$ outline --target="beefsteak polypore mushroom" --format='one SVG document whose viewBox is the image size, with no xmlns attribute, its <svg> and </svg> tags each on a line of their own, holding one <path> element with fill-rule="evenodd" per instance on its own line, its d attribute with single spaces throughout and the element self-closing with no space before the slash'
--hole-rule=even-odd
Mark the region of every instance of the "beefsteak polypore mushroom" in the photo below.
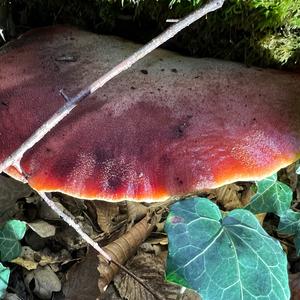
<svg viewBox="0 0 300 300">
<path fill-rule="evenodd" d="M 41 191 L 58 191 L 85 199 L 157 201 L 193 193 L 203 188 L 212 188 L 236 181 L 261 179 L 300 158 L 300 74 L 268 69 L 251 68 L 235 63 L 210 59 L 189 58 L 164 50 L 156 50 L 129 70 L 109 82 L 96 93 L 83 102 L 42 140 L 26 153 L 21 161 L 22 170 L 29 175 L 28 182 L 35 189 Z M 63 88 L 68 95 L 73 95 L 135 51 L 140 46 L 114 37 L 98 35 L 63 26 L 33 30 L 0 50 L 0 162 L 13 152 L 65 102 L 58 92 Z M 12 167 L 6 172 L 20 179 L 20 175 Z"/>
</svg>

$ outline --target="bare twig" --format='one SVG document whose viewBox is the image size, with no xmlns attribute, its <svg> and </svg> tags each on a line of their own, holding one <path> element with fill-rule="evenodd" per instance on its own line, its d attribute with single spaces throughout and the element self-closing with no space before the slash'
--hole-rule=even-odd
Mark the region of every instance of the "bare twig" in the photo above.
<svg viewBox="0 0 300 300">
<path fill-rule="evenodd" d="M 56 213 L 70 226 L 91 246 L 101 255 L 106 259 L 108 263 L 112 263 L 114 264 L 121 269 L 138 282 L 150 293 L 154 296 L 154 298 L 158 300 L 162 300 L 161 296 L 160 296 L 154 291 L 144 282 L 125 267 L 118 262 L 111 258 L 109 254 L 104 251 L 94 240 L 81 229 L 80 225 L 76 223 L 73 219 L 66 214 L 60 209 L 56 206 L 55 202 L 46 195 L 46 193 L 42 192 L 37 192 L 41 197 L 49 206 L 52 210 Z"/>
<path fill-rule="evenodd" d="M 90 245 L 105 258 L 108 262 L 112 262 L 112 259 L 97 243 L 93 241 L 93 239 L 86 234 L 81 228 L 79 224 L 75 223 L 75 221 L 56 206 L 55 202 L 48 197 L 45 192 L 37 192 L 41 197 L 55 213 L 56 213 L 70 226 Z"/>
<path fill-rule="evenodd" d="M 61 93 L 66 101 L 66 104 L 61 108 L 47 121 L 39 128 L 15 151 L 4 160 L 0 165 L 0 173 L 9 167 L 13 165 L 21 172 L 20 161 L 26 151 L 33 147 L 40 140 L 65 117 L 76 107 L 78 103 L 101 87 L 110 80 L 122 72 L 129 68 L 135 63 L 174 36 L 183 29 L 210 12 L 216 10 L 222 6 L 225 0 L 213 0 L 208 3 L 194 12 L 193 12 L 178 22 L 169 27 L 168 29 L 123 61 L 93 83 L 84 89 L 72 98 L 70 98 L 62 92 Z"/>
<path fill-rule="evenodd" d="M 0 37 L 4 40 L 2 41 L 6 42 L 6 39 L 5 39 L 3 31 L 4 31 L 1 27 L 0 29 Z"/>
</svg>

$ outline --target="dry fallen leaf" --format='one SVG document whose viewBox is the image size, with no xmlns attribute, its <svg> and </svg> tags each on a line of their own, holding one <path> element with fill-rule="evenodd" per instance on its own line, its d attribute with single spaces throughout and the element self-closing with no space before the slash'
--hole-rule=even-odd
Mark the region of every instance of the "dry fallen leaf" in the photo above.
<svg viewBox="0 0 300 300">
<path fill-rule="evenodd" d="M 81 262 L 77 263 L 71 267 L 67 274 L 65 283 L 63 289 L 63 293 L 65 297 L 65 300 L 93 300 L 97 299 L 100 295 L 98 284 L 99 272 L 98 274 L 97 266 L 99 261 L 98 254 L 94 249 L 90 249 L 86 256 Z"/>
<path fill-rule="evenodd" d="M 104 247 L 104 249 L 113 259 L 123 265 L 128 259 L 134 255 L 138 248 L 142 243 L 150 234 L 155 226 L 156 220 L 155 216 L 152 217 L 146 216 L 141 221 L 134 225 L 131 229 L 116 240 Z M 100 291 L 103 292 L 114 277 L 118 273 L 119 269 L 117 266 L 112 263 L 108 264 L 100 255 L 98 260 L 100 260 L 98 268 L 100 274 L 100 278 L 98 284 Z"/>
<path fill-rule="evenodd" d="M 287 181 L 289 181 L 288 184 L 292 189 L 294 191 L 296 191 L 298 184 L 298 176 L 296 172 L 297 167 L 297 163 L 296 162 L 286 167 L 284 170 L 286 173 Z"/>
<path fill-rule="evenodd" d="M 106 233 L 110 233 L 114 230 L 115 224 L 114 220 L 119 214 L 119 207 L 118 203 L 113 203 L 101 201 L 94 201 L 93 204 L 96 210 L 98 224 L 102 231 Z"/>
<path fill-rule="evenodd" d="M 28 197 L 32 193 L 32 189 L 27 185 L 23 183 L 7 177 L 3 175 L 0 175 L 0 224 L 5 222 L 9 219 L 15 214 L 17 210 L 16 203 L 18 199 Z"/>
<path fill-rule="evenodd" d="M 291 300 L 299 300 L 300 298 L 300 273 L 297 273 L 293 274 L 289 274 L 289 280 L 291 292 Z"/>
<path fill-rule="evenodd" d="M 56 227 L 50 224 L 43 220 L 34 220 L 36 221 L 27 223 L 28 226 L 42 238 L 46 238 L 54 236 L 56 231 Z"/>
<path fill-rule="evenodd" d="M 12 263 L 19 265 L 28 270 L 32 270 L 37 269 L 38 266 L 54 265 L 55 264 L 66 263 L 72 260 L 72 259 L 71 255 L 67 251 L 63 249 L 59 252 L 53 253 L 48 249 L 46 248 L 41 251 L 35 251 L 29 247 L 27 246 L 23 246 L 22 251 L 19 257 L 13 260 Z"/>
<path fill-rule="evenodd" d="M 160 255 L 161 251 L 165 249 L 168 244 L 168 240 L 167 235 L 162 233 L 158 234 L 157 235 L 157 231 L 156 234 L 149 238 L 142 244 L 140 248 L 145 252 L 151 253 L 155 253 L 155 255 Z"/>
<path fill-rule="evenodd" d="M 170 300 L 182 299 L 189 300 L 200 300 L 199 296 L 195 293 L 187 289 L 182 296 L 179 295 L 181 288 L 180 286 L 168 283 L 164 281 L 165 268 L 164 265 L 164 260 L 157 255 L 141 252 L 130 261 L 126 266 L 137 276 L 147 282 L 149 286 L 163 296 L 163 299 Z M 122 299 L 135 300 L 147 299 L 148 300 L 155 300 L 155 298 L 131 277 L 123 272 L 122 272 L 114 278 L 114 283 L 122 298 Z"/>
<path fill-rule="evenodd" d="M 52 297 L 53 292 L 57 292 L 61 290 L 61 283 L 57 275 L 53 272 L 51 268 L 47 266 L 43 267 L 39 267 L 35 270 L 29 271 L 24 270 L 24 281 L 26 286 L 28 290 L 32 291 L 35 295 L 41 299 L 50 300 Z"/>
<path fill-rule="evenodd" d="M 127 206 L 128 224 L 128 229 L 130 229 L 133 225 L 135 221 L 138 221 L 142 219 L 146 215 L 149 210 L 146 206 L 140 203 L 135 202 L 127 201 Z"/>
<path fill-rule="evenodd" d="M 264 220 L 267 214 L 265 213 L 259 213 L 261 214 L 256 214 L 256 217 L 261 225 L 263 225 Z"/>
<path fill-rule="evenodd" d="M 225 208 L 225 210 L 233 210 L 233 209 L 242 207 L 243 205 L 241 202 L 241 193 L 240 193 L 243 189 L 242 187 L 236 184 L 229 184 L 219 188 L 210 190 L 210 193 L 212 197 L 216 198 L 217 203 Z"/>
</svg>

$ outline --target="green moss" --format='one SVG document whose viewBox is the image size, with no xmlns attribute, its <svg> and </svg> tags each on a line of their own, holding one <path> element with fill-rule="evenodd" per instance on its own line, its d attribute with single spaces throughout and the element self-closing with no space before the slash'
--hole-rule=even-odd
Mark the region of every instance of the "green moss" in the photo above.
<svg viewBox="0 0 300 300">
<path fill-rule="evenodd" d="M 299 62 L 300 24 L 300 6 L 297 1 L 287 0 L 227 0 L 222 8 L 216 12 L 209 14 L 206 18 L 201 20 L 187 29 L 173 40 L 173 45 L 185 52 L 192 55 L 222 58 L 241 61 L 247 64 L 252 64 L 262 66 L 292 67 Z M 166 1 L 159 1 L 160 5 L 156 4 L 153 10 L 154 4 L 146 0 L 140 3 L 137 17 L 145 20 L 150 19 L 158 24 L 162 30 L 166 27 L 165 20 L 169 18 L 178 18 L 184 16 L 190 11 L 203 4 L 202 1 L 182 1 L 178 0 Z M 165 4 L 167 2 L 172 4 L 171 9 L 167 10 L 161 3 Z"/>
<path fill-rule="evenodd" d="M 300 22 L 300 6 L 298 0 L 226 0 L 224 6 L 216 12 L 210 14 L 178 35 L 166 45 L 173 49 L 181 51 L 186 54 L 203 57 L 207 56 L 240 61 L 250 64 L 262 66 L 292 67 L 299 64 Z M 40 0 L 17 0 L 25 10 L 29 26 L 36 26 L 57 23 L 71 23 L 101 33 L 118 34 L 144 43 L 169 26 L 167 19 L 181 18 L 204 3 L 204 0 L 107 0 L 54 0 L 50 1 Z"/>
</svg>

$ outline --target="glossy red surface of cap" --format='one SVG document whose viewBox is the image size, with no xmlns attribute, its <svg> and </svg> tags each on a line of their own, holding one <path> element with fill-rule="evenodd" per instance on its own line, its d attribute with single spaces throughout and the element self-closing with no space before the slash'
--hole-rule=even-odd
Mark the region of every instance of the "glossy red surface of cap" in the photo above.
<svg viewBox="0 0 300 300">
<path fill-rule="evenodd" d="M 210 59 L 187 58 L 165 50 L 158 50 L 115 78 L 83 102 L 41 141 L 25 154 L 20 164 L 29 177 L 29 183 L 33 188 L 43 191 L 58 191 L 86 199 L 156 201 L 192 193 L 204 188 L 212 188 L 236 181 L 260 179 L 297 160 L 300 156 L 300 74 L 267 69 L 251 68 L 235 63 Z M 68 27 L 59 26 L 31 31 L 0 50 L 0 162 L 12 152 L 58 109 L 65 103 L 59 92 L 62 87 L 68 95 L 72 96 L 138 49 L 138 45 L 114 37 L 100 36 Z M 11 168 L 6 172 L 17 175 Z"/>
</svg>

